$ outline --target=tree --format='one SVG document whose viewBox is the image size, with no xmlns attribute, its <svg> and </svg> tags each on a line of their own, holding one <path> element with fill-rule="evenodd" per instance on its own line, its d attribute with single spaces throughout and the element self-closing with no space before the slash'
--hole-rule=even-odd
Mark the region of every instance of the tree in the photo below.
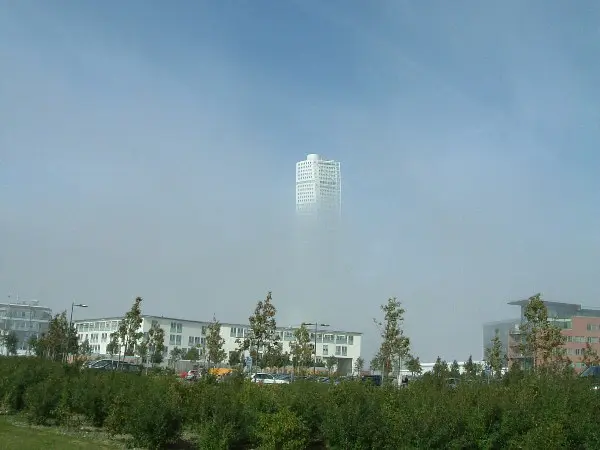
<svg viewBox="0 0 600 450">
<path fill-rule="evenodd" d="M 150 364 L 153 365 L 160 364 L 163 362 L 165 351 L 164 341 L 165 339 L 165 334 L 163 328 L 159 326 L 158 322 L 153 322 L 150 329 L 148 333 L 148 344 Z"/>
<path fill-rule="evenodd" d="M 460 377 L 460 366 L 456 359 L 455 359 L 450 366 L 449 371 L 450 369 L 450 376 L 454 378 L 456 378 Z"/>
<path fill-rule="evenodd" d="M 293 334 L 296 341 L 290 343 L 292 366 L 293 364 L 294 369 L 305 368 L 312 365 L 313 348 L 309 331 L 306 325 L 303 323 L 300 327 L 295 330 Z"/>
<path fill-rule="evenodd" d="M 472 355 L 470 355 L 467 361 L 467 362 L 464 363 L 463 368 L 465 375 L 470 378 L 474 378 L 477 374 L 477 368 L 475 363 L 473 362 Z"/>
<path fill-rule="evenodd" d="M 379 350 L 379 354 L 382 365 L 382 375 L 386 379 L 397 360 L 401 364 L 402 359 L 408 356 L 410 345 L 410 341 L 408 337 L 404 336 L 402 327 L 403 323 L 405 310 L 401 307 L 401 302 L 395 298 L 389 298 L 387 304 L 381 306 L 381 310 L 385 313 L 383 323 L 375 321 L 381 331 L 382 342 Z"/>
<path fill-rule="evenodd" d="M 501 339 L 498 330 L 495 330 L 495 335 L 491 341 L 491 347 L 486 348 L 485 353 L 485 360 L 487 365 L 490 369 L 492 373 L 492 376 L 499 377 L 501 376 L 504 363 L 506 357 L 503 353 L 503 347 Z"/>
<path fill-rule="evenodd" d="M 110 340 L 106 347 L 106 352 L 113 358 L 115 354 L 116 354 L 120 353 L 119 338 L 118 333 L 115 332 L 110 334 Z"/>
<path fill-rule="evenodd" d="M 326 360 L 326 367 L 328 371 L 328 373 L 330 376 L 332 372 L 337 365 L 337 358 L 334 356 L 329 356 Z"/>
<path fill-rule="evenodd" d="M 232 367 L 241 365 L 242 362 L 241 353 L 240 351 L 233 351 L 229 352 L 228 364 Z"/>
<path fill-rule="evenodd" d="M 45 343 L 44 339 L 39 338 L 35 335 L 33 335 L 29 338 L 28 345 L 30 349 L 36 357 L 43 358 L 46 353 Z"/>
<path fill-rule="evenodd" d="M 408 360 L 407 367 L 413 377 L 417 375 L 421 375 L 422 371 L 422 369 L 419 357 L 410 356 Z"/>
<path fill-rule="evenodd" d="M 520 327 L 524 338 L 520 345 L 522 353 L 529 357 L 532 365 L 534 369 L 550 369 L 563 368 L 570 364 L 564 350 L 563 345 L 566 341 L 566 337 L 561 333 L 561 329 L 555 325 L 549 320 L 547 308 L 539 293 L 530 297 L 523 310 L 524 322 Z"/>
<path fill-rule="evenodd" d="M 41 357 L 56 361 L 63 361 L 68 354 L 78 354 L 78 341 L 76 329 L 73 324 L 69 325 L 65 311 L 54 316 L 50 321 L 47 332 L 36 338 L 32 341 L 35 354 Z"/>
<path fill-rule="evenodd" d="M 138 342 L 142 337 L 144 333 L 139 330 L 143 322 L 141 308 L 142 298 L 137 296 L 130 310 L 125 315 L 119 325 L 118 332 L 120 346 L 123 351 L 124 356 L 134 356 Z"/>
<path fill-rule="evenodd" d="M 87 357 L 91 356 L 92 352 L 92 348 L 87 338 L 79 345 L 79 349 L 78 354 L 82 356 Z"/>
<path fill-rule="evenodd" d="M 364 360 L 362 357 L 358 357 L 355 362 L 354 365 L 354 370 L 360 375 L 364 367 Z"/>
<path fill-rule="evenodd" d="M 183 353 L 182 349 L 178 347 L 174 347 L 171 351 L 169 355 L 169 359 L 170 363 L 175 370 L 176 366 L 177 362 L 181 360 Z"/>
<path fill-rule="evenodd" d="M 583 350 L 582 361 L 586 368 L 588 368 L 592 366 L 596 366 L 600 365 L 600 356 L 596 350 L 591 346 L 589 342 L 588 342 Z"/>
<path fill-rule="evenodd" d="M 189 348 L 184 357 L 185 360 L 188 360 L 193 362 L 197 362 L 200 358 L 200 353 L 198 348 L 196 347 L 192 347 L 190 348 Z"/>
<path fill-rule="evenodd" d="M 266 350 L 263 356 L 263 361 L 264 367 L 270 367 L 280 369 L 290 364 L 290 355 L 286 352 L 284 353 L 281 343 L 277 343 Z"/>
<path fill-rule="evenodd" d="M 448 365 L 446 361 L 440 360 L 442 359 L 438 356 L 434 365 L 432 369 L 432 375 L 433 375 L 440 378 L 445 378 L 448 376 L 449 372 Z"/>
<path fill-rule="evenodd" d="M 272 302 L 272 294 L 269 290 L 265 300 L 258 302 L 253 315 L 249 317 L 250 330 L 247 337 L 242 340 L 237 340 L 240 346 L 240 350 L 249 350 L 251 355 L 256 352 L 255 364 L 259 367 L 264 367 L 264 362 L 261 358 L 261 351 L 264 356 L 275 346 L 279 344 L 279 337 L 277 333 L 276 318 L 276 309 Z"/>
<path fill-rule="evenodd" d="M 383 375 L 383 363 L 384 365 L 383 359 L 380 353 L 381 352 L 377 352 L 370 362 L 370 369 L 373 371 L 381 371 Z"/>
<path fill-rule="evenodd" d="M 143 365 L 147 364 L 149 355 L 149 342 L 147 338 L 146 339 L 142 339 L 138 344 L 136 348 L 136 355 L 140 358 Z"/>
<path fill-rule="evenodd" d="M 17 355 L 18 339 L 17 335 L 14 331 L 10 331 L 10 332 L 1 336 L 1 340 L 3 347 L 4 345 L 5 351 L 7 356 L 12 355 Z"/>
<path fill-rule="evenodd" d="M 209 364 L 220 365 L 227 357 L 225 350 L 223 348 L 225 341 L 221 335 L 221 325 L 214 316 L 212 321 L 207 328 L 206 343 L 207 357 Z"/>
</svg>

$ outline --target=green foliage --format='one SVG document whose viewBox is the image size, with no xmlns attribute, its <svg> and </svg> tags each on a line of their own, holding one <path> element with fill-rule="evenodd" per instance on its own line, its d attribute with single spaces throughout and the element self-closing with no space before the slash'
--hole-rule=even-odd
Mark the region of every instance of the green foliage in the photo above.
<svg viewBox="0 0 600 450">
<path fill-rule="evenodd" d="M 306 325 L 304 323 L 294 331 L 294 341 L 290 343 L 292 364 L 294 368 L 305 368 L 313 364 L 312 363 L 313 349 L 309 331 Z"/>
<path fill-rule="evenodd" d="M 497 329 L 494 336 L 491 341 L 492 345 L 485 350 L 485 360 L 488 366 L 492 372 L 492 376 L 501 377 L 502 369 L 506 360 L 506 356 L 503 352 L 502 342 L 499 335 L 499 331 Z"/>
<path fill-rule="evenodd" d="M 206 343 L 207 359 L 210 364 L 218 365 L 225 361 L 227 357 L 225 350 L 223 349 L 225 341 L 221 334 L 221 324 L 214 316 L 212 322 L 207 326 Z"/>
<path fill-rule="evenodd" d="M 17 354 L 18 338 L 15 332 L 12 331 L 8 333 L 0 336 L 0 342 L 5 349 L 6 355 L 8 356 Z"/>
<path fill-rule="evenodd" d="M 157 322 L 153 322 L 150 329 L 148 333 L 148 345 L 150 361 L 151 365 L 156 365 L 162 363 L 164 356 L 164 345 L 165 335 L 164 331 Z"/>
<path fill-rule="evenodd" d="M 134 356 L 138 342 L 142 337 L 144 333 L 139 330 L 143 322 L 141 308 L 142 298 L 137 296 L 131 308 L 120 322 L 117 334 L 119 341 L 119 349 L 123 349 L 125 356 Z"/>
<path fill-rule="evenodd" d="M 200 449 L 286 449 L 327 448 L 340 450 L 426 448 L 512 449 L 519 448 L 600 448 L 600 410 L 597 391 L 591 389 L 593 381 L 547 372 L 529 373 L 515 368 L 494 383 L 475 377 L 451 389 L 437 377 L 428 375 L 411 383 L 409 389 L 398 389 L 392 386 L 379 387 L 355 381 L 344 381 L 337 385 L 298 381 L 288 385 L 258 385 L 238 377 L 220 384 L 201 380 L 195 383 L 185 383 L 171 375 L 160 373 L 147 376 L 79 369 L 71 366 L 34 357 L 0 357 L 0 410 L 22 414 L 34 424 L 73 426 L 93 425 L 129 439 L 129 444 L 138 448 L 165 448 L 180 437 L 185 428 Z M 439 372 L 449 371 L 444 362 L 439 360 Z"/>
<path fill-rule="evenodd" d="M 56 361 L 62 361 L 67 354 L 77 355 L 79 347 L 78 343 L 77 332 L 73 324 L 69 325 L 66 312 L 64 312 L 55 316 L 50 322 L 48 331 L 40 336 L 30 338 L 29 343 L 30 347 L 36 356 Z"/>
<path fill-rule="evenodd" d="M 442 359 L 438 356 L 436 360 L 432 369 L 432 374 L 434 377 L 441 378 L 445 378 L 449 376 L 449 370 L 448 365 L 446 361 L 440 360 Z"/>
<path fill-rule="evenodd" d="M 419 357 L 410 356 L 407 363 L 407 370 L 410 371 L 413 376 L 421 375 L 422 373 L 422 369 Z"/>
<path fill-rule="evenodd" d="M 450 376 L 456 378 L 458 378 L 460 375 L 460 366 L 457 361 L 458 360 L 454 360 L 450 366 L 449 368 Z"/>
<path fill-rule="evenodd" d="M 258 302 L 253 315 L 249 316 L 249 321 L 250 327 L 248 335 L 242 340 L 237 340 L 240 346 L 240 350 L 249 350 L 255 361 L 256 367 L 266 367 L 265 362 L 261 356 L 261 351 L 263 355 L 268 355 L 271 351 L 273 347 L 279 347 L 279 337 L 277 333 L 276 316 L 276 309 L 272 302 L 272 293 L 268 292 L 265 300 Z"/>
<path fill-rule="evenodd" d="M 196 347 L 190 347 L 184 356 L 183 359 L 188 360 L 194 362 L 198 361 L 200 358 L 200 353 L 198 348 Z"/>
<path fill-rule="evenodd" d="M 562 371 L 570 362 L 564 352 L 563 344 L 566 342 L 566 337 L 561 333 L 561 329 L 554 324 L 549 318 L 547 308 L 539 293 L 530 297 L 523 313 L 524 317 L 524 322 L 520 328 L 524 337 L 521 347 L 521 352 L 529 357 L 534 369 L 538 369 L 556 371 Z"/>
<path fill-rule="evenodd" d="M 364 360 L 362 357 L 358 357 L 354 363 L 354 371 L 359 374 L 363 371 L 364 365 Z"/>
<path fill-rule="evenodd" d="M 378 354 L 378 358 L 382 371 L 382 375 L 386 378 L 396 364 L 400 361 L 408 356 L 410 347 L 410 339 L 404 335 L 402 325 L 403 327 L 404 315 L 405 311 L 402 307 L 400 301 L 395 298 L 389 298 L 387 304 L 381 306 L 384 316 L 383 322 L 376 322 L 381 331 L 382 342 Z"/>
<path fill-rule="evenodd" d="M 478 370 L 477 366 L 474 362 L 472 356 L 473 355 L 470 355 L 467 361 L 463 364 L 464 374 L 469 378 L 473 378 L 478 375 Z"/>
</svg>

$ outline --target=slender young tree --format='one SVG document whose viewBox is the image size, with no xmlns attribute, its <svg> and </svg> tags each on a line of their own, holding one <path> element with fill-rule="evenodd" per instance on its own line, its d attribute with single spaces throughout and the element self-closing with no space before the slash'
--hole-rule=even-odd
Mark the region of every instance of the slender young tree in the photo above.
<svg viewBox="0 0 600 450">
<path fill-rule="evenodd" d="M 206 339 L 207 358 L 210 364 L 218 365 L 225 361 L 227 357 L 225 350 L 223 349 L 225 341 L 221 334 L 221 324 L 214 316 L 212 322 L 208 325 Z"/>
<path fill-rule="evenodd" d="M 163 362 L 165 351 L 164 340 L 165 342 L 165 335 L 164 330 L 157 322 L 153 322 L 150 329 L 148 333 L 148 346 L 150 363 L 152 366 L 160 364 Z"/>
<path fill-rule="evenodd" d="M 119 340 L 124 356 L 134 356 L 137 344 L 143 336 L 143 333 L 140 329 L 143 321 L 141 308 L 142 298 L 137 296 L 130 310 L 126 313 L 124 318 L 121 320 L 118 331 Z"/>
<path fill-rule="evenodd" d="M 291 342 L 290 345 L 292 364 L 295 369 L 304 369 L 312 364 L 313 349 L 309 331 L 306 325 L 304 323 L 294 331 L 294 335 L 295 341 Z"/>
<path fill-rule="evenodd" d="M 255 364 L 259 367 L 264 367 L 263 356 L 271 353 L 274 348 L 279 346 L 279 337 L 277 333 L 276 316 L 277 311 L 272 302 L 272 294 L 269 290 L 265 300 L 258 302 L 253 315 L 249 317 L 249 321 L 250 327 L 248 335 L 242 340 L 237 340 L 241 350 L 244 351 L 248 350 L 255 360 Z"/>
<path fill-rule="evenodd" d="M 467 361 L 464 363 L 463 368 L 465 375 L 470 378 L 474 378 L 477 374 L 477 368 L 475 363 L 473 362 L 472 355 L 470 355 Z"/>
<path fill-rule="evenodd" d="M 452 364 L 451 364 L 449 369 L 450 371 L 450 376 L 456 378 L 460 377 L 460 366 L 457 360 L 453 360 Z"/>
<path fill-rule="evenodd" d="M 407 367 L 407 368 L 411 373 L 412 377 L 417 376 L 422 374 L 422 369 L 419 357 L 410 356 L 408 360 Z"/>
<path fill-rule="evenodd" d="M 524 309 L 524 323 L 520 326 L 524 336 L 523 342 L 520 344 L 521 352 L 530 358 L 534 369 L 550 369 L 563 368 L 571 363 L 566 356 L 563 346 L 566 341 L 566 337 L 561 333 L 561 329 L 550 321 L 547 308 L 539 293 L 530 297 Z"/>
<path fill-rule="evenodd" d="M 448 376 L 449 374 L 449 370 L 447 362 L 443 360 L 438 356 L 434 365 L 432 369 L 432 375 L 433 375 L 440 378 L 444 378 Z"/>
<path fill-rule="evenodd" d="M 496 377 L 500 377 L 502 373 L 502 368 L 503 368 L 506 357 L 503 352 L 503 347 L 501 339 L 499 334 L 499 330 L 495 330 L 495 335 L 491 341 L 492 346 L 485 349 L 486 357 L 485 359 L 488 366 L 492 370 L 492 375 Z"/>
<path fill-rule="evenodd" d="M 328 375 L 330 375 L 331 377 L 332 372 L 337 365 L 337 358 L 334 356 L 329 356 L 326 360 L 326 367 L 328 371 Z"/>
<path fill-rule="evenodd" d="M 365 361 L 364 360 L 362 357 L 358 357 L 355 362 L 354 365 L 354 371 L 360 375 L 363 370 Z"/>
<path fill-rule="evenodd" d="M 116 332 L 115 332 L 110 334 L 110 340 L 106 347 L 106 352 L 111 356 L 111 360 L 114 356 L 115 355 L 120 354 L 119 337 L 118 333 Z"/>
<path fill-rule="evenodd" d="M 410 341 L 408 337 L 404 336 L 403 327 L 404 316 L 405 310 L 401 307 L 401 302 L 395 298 L 389 298 L 387 304 L 381 306 L 384 316 L 383 322 L 376 322 L 380 328 L 382 341 L 379 351 L 382 365 L 382 374 L 385 380 L 389 374 L 393 367 L 397 363 L 402 364 L 402 360 L 408 358 L 410 347 Z"/>
</svg>

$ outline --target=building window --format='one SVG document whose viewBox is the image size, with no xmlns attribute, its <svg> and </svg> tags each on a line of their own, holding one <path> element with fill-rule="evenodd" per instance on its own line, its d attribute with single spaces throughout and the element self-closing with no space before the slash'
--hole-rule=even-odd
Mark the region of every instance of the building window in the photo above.
<svg viewBox="0 0 600 450">
<path fill-rule="evenodd" d="M 291 341 L 295 339 L 292 331 L 285 331 L 284 334 L 284 340 L 287 341 Z"/>
<path fill-rule="evenodd" d="M 354 343 L 354 336 L 348 336 L 348 345 L 353 345 Z"/>
<path fill-rule="evenodd" d="M 206 335 L 207 327 L 208 326 L 202 326 L 201 329 L 201 333 L 202 335 Z"/>
<path fill-rule="evenodd" d="M 599 331 L 600 327 L 598 324 L 588 323 L 587 326 L 587 331 Z"/>
<path fill-rule="evenodd" d="M 175 345 L 175 335 L 173 334 L 171 334 L 169 340 L 169 345 Z"/>
<path fill-rule="evenodd" d="M 323 337 L 323 342 L 326 343 L 334 343 L 334 335 L 332 334 L 324 334 Z"/>
<path fill-rule="evenodd" d="M 324 356 L 328 356 L 328 345 L 323 345 L 322 348 L 322 355 Z"/>
<path fill-rule="evenodd" d="M 193 336 L 189 336 L 188 343 L 189 346 L 193 346 L 194 344 L 194 338 Z"/>
<path fill-rule="evenodd" d="M 176 335 L 176 346 L 181 346 L 182 342 L 182 336 L 180 335 Z"/>
<path fill-rule="evenodd" d="M 337 335 L 336 338 L 336 344 L 346 344 L 347 342 L 347 337 L 344 335 Z"/>
<path fill-rule="evenodd" d="M 335 355 L 338 356 L 347 356 L 347 347 L 345 346 L 336 346 Z"/>
</svg>

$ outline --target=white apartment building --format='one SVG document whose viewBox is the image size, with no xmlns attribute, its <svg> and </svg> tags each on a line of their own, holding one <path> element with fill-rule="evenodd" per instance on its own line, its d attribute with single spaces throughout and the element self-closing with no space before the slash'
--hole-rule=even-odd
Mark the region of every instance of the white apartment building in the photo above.
<svg viewBox="0 0 600 450">
<path fill-rule="evenodd" d="M 341 178 L 340 163 L 333 160 L 327 160 L 316 154 L 309 154 L 305 160 L 296 163 L 296 211 L 300 214 L 319 215 L 332 213 L 338 217 L 341 213 Z"/>
<path fill-rule="evenodd" d="M 206 334 L 210 321 L 196 321 L 158 316 L 150 316 L 144 315 L 140 331 L 147 334 L 153 323 L 157 323 L 164 331 L 165 337 L 165 357 L 175 348 L 181 348 L 185 354 L 189 348 L 198 347 L 201 351 L 206 342 Z M 316 355 L 317 361 L 321 361 L 333 355 L 337 360 L 337 369 L 343 373 L 352 373 L 356 359 L 361 356 L 362 333 L 336 330 L 322 330 L 318 329 L 316 335 Z M 73 320 L 81 343 L 88 339 L 94 355 L 107 355 L 106 347 L 110 340 L 110 334 L 116 332 L 122 317 L 108 317 L 104 318 Z M 249 331 L 249 325 L 221 323 L 221 335 L 224 340 L 224 350 L 229 355 L 237 350 L 239 345 L 236 341 L 247 336 Z M 290 352 L 290 345 L 294 340 L 294 330 L 299 327 L 279 327 L 278 333 L 282 343 L 284 352 Z M 310 335 L 313 342 L 315 341 L 314 329 Z"/>
</svg>

